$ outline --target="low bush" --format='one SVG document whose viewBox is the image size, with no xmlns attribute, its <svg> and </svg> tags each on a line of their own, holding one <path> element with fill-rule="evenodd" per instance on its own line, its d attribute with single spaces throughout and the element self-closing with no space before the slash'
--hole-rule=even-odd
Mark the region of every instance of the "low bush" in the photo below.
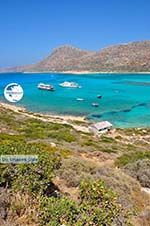
<svg viewBox="0 0 150 226">
<path fill-rule="evenodd" d="M 56 173 L 60 178 L 61 179 L 63 179 L 65 184 L 69 187 L 77 187 L 79 186 L 81 181 L 86 178 L 90 179 L 99 180 L 103 180 L 108 187 L 109 187 L 118 194 L 118 202 L 127 210 L 131 210 L 135 208 L 137 209 L 141 209 L 143 205 L 144 201 L 141 192 L 140 186 L 138 182 L 134 179 L 120 170 L 121 169 L 115 169 L 111 167 L 105 166 L 99 166 L 92 162 L 85 160 L 73 157 L 69 157 L 71 158 L 63 159 L 62 164 L 59 169 Z"/>
<path fill-rule="evenodd" d="M 105 225 L 109 226 L 114 224 L 113 223 L 121 213 L 121 209 L 116 201 L 116 196 L 110 189 L 106 188 L 105 183 L 101 181 L 83 180 L 80 186 L 80 195 L 79 200 L 80 200 L 78 204 L 73 201 L 68 199 L 64 197 L 58 198 L 48 198 L 42 197 L 40 204 L 40 220 L 41 226 L 45 225 L 46 226 L 58 226 L 63 225 L 69 226 L 73 225 L 80 226 L 86 225 L 90 226 L 96 226 Z"/>
<path fill-rule="evenodd" d="M 131 176 L 138 180 L 143 187 L 147 187 L 150 188 L 150 158 L 149 160 L 147 159 L 142 159 L 144 160 L 139 160 L 135 162 L 127 164 L 124 168 L 124 171 Z"/>
<path fill-rule="evenodd" d="M 26 138 L 22 135 L 13 135 L 2 133 L 0 133 L 0 142 L 7 141 L 15 141 L 13 142 L 20 141 L 24 141 L 25 139 Z"/>
<path fill-rule="evenodd" d="M 135 209 L 140 211 L 143 208 L 144 204 L 145 201 L 141 192 L 141 188 L 139 183 L 136 180 L 125 173 L 120 169 L 117 169 L 110 167 L 107 166 L 97 167 L 95 174 L 93 174 L 93 178 L 97 180 L 98 179 L 100 179 L 104 181 L 106 185 L 118 194 L 118 202 L 122 205 L 125 210 L 133 211 Z"/>
<path fill-rule="evenodd" d="M 30 193 L 32 195 L 42 194 L 46 188 L 47 184 L 51 181 L 54 174 L 54 170 L 58 168 L 60 164 L 60 157 L 56 154 L 52 148 L 50 153 L 50 149 L 51 148 L 47 149 L 47 146 L 40 144 L 28 144 L 24 142 L 9 142 L 11 143 L 1 145 L 0 148 L 0 154 L 12 154 L 21 155 L 19 154 L 28 155 L 38 155 L 38 162 L 33 164 L 1 164 L 0 167 L 0 186 L 13 188 L 13 189 L 17 191 Z"/>
<path fill-rule="evenodd" d="M 41 197 L 40 202 L 40 217 L 39 222 L 40 220 L 40 226 L 59 226 L 64 224 L 64 225 L 68 226 L 75 225 L 76 221 L 77 223 L 77 218 L 79 214 L 79 210 L 77 204 L 73 201 L 65 197 L 58 198 L 50 197 L 51 198 L 45 197 Z"/>
<path fill-rule="evenodd" d="M 132 152 L 125 154 L 121 155 L 123 156 L 118 157 L 115 163 L 117 166 L 122 167 L 130 163 L 132 163 L 138 160 L 143 159 L 150 159 L 150 151 L 135 151 L 137 152 Z"/>
<path fill-rule="evenodd" d="M 76 140 L 75 136 L 70 133 L 70 131 L 66 130 L 61 130 L 59 131 L 53 131 L 48 133 L 48 137 L 56 139 L 59 141 L 65 141 L 70 143 L 71 142 L 72 142 Z"/>
<path fill-rule="evenodd" d="M 106 143 L 111 143 L 116 141 L 112 138 L 110 137 L 109 137 L 103 135 L 100 139 L 102 141 Z"/>
<path fill-rule="evenodd" d="M 71 133 L 71 127 L 70 125 L 66 125 L 54 123 L 46 122 L 48 123 L 35 119 L 30 119 L 26 120 L 22 127 L 18 130 L 27 138 L 32 139 L 43 139 L 47 138 L 58 139 L 56 140 L 61 141 L 63 140 L 67 142 L 72 142 L 76 140 L 75 136 Z"/>
<path fill-rule="evenodd" d="M 92 163 L 85 160 L 80 159 L 75 157 L 72 157 L 62 160 L 62 164 L 58 171 L 57 172 L 60 178 L 64 179 L 67 186 L 77 187 L 80 183 L 81 179 L 85 177 L 90 177 L 90 175 L 94 173 L 95 167 L 96 166 Z"/>
</svg>

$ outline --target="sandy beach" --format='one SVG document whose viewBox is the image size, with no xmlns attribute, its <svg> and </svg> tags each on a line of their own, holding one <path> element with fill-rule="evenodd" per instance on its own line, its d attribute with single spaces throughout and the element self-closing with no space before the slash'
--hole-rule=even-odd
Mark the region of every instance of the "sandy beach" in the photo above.
<svg viewBox="0 0 150 226">
<path fill-rule="evenodd" d="M 75 130 L 83 132 L 89 132 L 88 125 L 89 122 L 85 119 L 85 117 L 78 116 L 62 115 L 45 114 L 37 113 L 30 112 L 25 109 L 27 108 L 21 107 L 20 107 L 13 105 L 1 102 L 0 103 L 0 108 L 4 108 L 12 111 L 16 113 L 18 113 L 28 117 L 36 119 L 47 122 L 57 123 L 71 125 Z M 81 126 L 80 124 L 81 122 Z"/>
<path fill-rule="evenodd" d="M 27 74 L 29 73 L 30 74 L 45 73 L 49 73 L 62 74 L 70 74 L 79 75 L 98 74 L 119 74 L 117 75 L 124 74 L 134 74 L 132 75 L 137 74 L 150 74 L 150 72 L 149 71 L 145 72 L 126 72 L 110 71 L 97 71 L 99 72 L 95 71 L 97 72 L 93 71 L 60 71 L 62 72 L 58 71 L 40 71 L 42 72 L 38 71 L 25 71 L 21 73 Z"/>
</svg>

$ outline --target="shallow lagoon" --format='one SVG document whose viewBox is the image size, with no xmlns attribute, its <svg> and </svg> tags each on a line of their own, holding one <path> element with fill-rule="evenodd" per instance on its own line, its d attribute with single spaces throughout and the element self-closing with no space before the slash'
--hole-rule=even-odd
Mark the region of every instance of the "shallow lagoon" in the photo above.
<svg viewBox="0 0 150 226">
<path fill-rule="evenodd" d="M 117 127 L 150 127 L 150 75 L 146 74 L 99 74 L 81 75 L 42 73 L 28 73 L 24 74 L 20 73 L 6 73 L 4 74 L 0 74 L 0 100 L 5 101 L 3 94 L 4 87 L 9 83 L 16 82 L 22 86 L 24 90 L 24 98 L 16 105 L 25 107 L 29 110 L 35 112 L 75 115 L 85 115 L 88 119 L 96 121 L 107 120 L 113 123 Z M 39 82 L 48 83 L 54 85 L 56 92 L 51 92 L 39 90 L 38 91 L 37 86 Z M 76 82 L 83 87 L 80 89 L 63 88 L 58 85 L 65 81 L 71 81 Z M 100 103 L 98 108 L 94 107 L 90 104 L 94 102 Z M 77 101 L 76 98 L 83 98 L 85 101 Z M 96 95 L 102 95 L 102 99 L 98 99 Z"/>
</svg>

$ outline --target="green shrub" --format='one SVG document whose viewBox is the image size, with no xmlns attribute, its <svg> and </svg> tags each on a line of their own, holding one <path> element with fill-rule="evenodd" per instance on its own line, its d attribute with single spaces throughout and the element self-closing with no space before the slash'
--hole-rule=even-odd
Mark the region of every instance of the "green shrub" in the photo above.
<svg viewBox="0 0 150 226">
<path fill-rule="evenodd" d="M 85 139 L 82 143 L 81 145 L 84 146 L 94 146 L 92 147 L 96 146 L 97 148 L 97 146 L 93 140 L 89 139 Z"/>
<path fill-rule="evenodd" d="M 56 131 L 50 132 L 48 133 L 48 137 L 58 139 L 56 140 L 61 141 L 72 142 L 76 140 L 75 136 L 70 133 L 70 131 L 64 130 L 66 131 L 59 130 L 61 131 Z"/>
<path fill-rule="evenodd" d="M 110 143 L 114 142 L 114 139 L 110 137 L 104 136 L 104 135 L 99 139 L 102 141 L 106 143 Z"/>
<path fill-rule="evenodd" d="M 67 226 L 75 225 L 76 221 L 77 223 L 77 218 L 79 214 L 79 209 L 76 203 L 73 201 L 65 197 L 57 198 L 51 197 L 49 198 L 45 197 L 41 197 L 40 204 L 40 225 L 43 226 L 43 225 L 48 226 L 59 226 L 63 224 L 64 224 Z"/>
<path fill-rule="evenodd" d="M 12 184 L 14 189 L 18 191 L 30 193 L 32 195 L 43 194 L 47 187 L 48 183 L 50 183 L 54 175 L 53 172 L 54 168 L 57 168 L 57 158 L 56 160 L 54 156 L 47 154 L 49 153 L 45 153 L 41 155 L 39 155 L 37 164 L 19 164 L 17 167 L 15 176 Z"/>
<path fill-rule="evenodd" d="M 35 119 L 28 119 L 24 124 L 24 125 L 18 130 L 24 134 L 24 136 L 30 139 L 40 139 L 51 138 L 59 140 L 57 141 L 61 141 L 63 140 L 67 142 L 72 142 L 76 140 L 75 136 L 70 133 L 71 126 L 70 125 L 66 125 L 54 123 L 46 122 L 48 123 Z"/>
<path fill-rule="evenodd" d="M 0 167 L 0 186 L 5 186 L 12 187 L 13 189 L 18 191 L 30 193 L 31 195 L 35 195 L 39 193 L 42 194 L 48 183 L 51 182 L 54 172 L 54 170 L 59 168 L 60 162 L 60 157 L 56 154 L 52 148 L 47 149 L 47 146 L 40 144 L 28 144 L 24 142 L 9 142 L 8 144 L 4 144 L 0 146 L 0 154 L 13 154 L 20 155 L 18 154 L 29 155 L 38 155 L 38 162 L 33 164 L 1 164 Z"/>
<path fill-rule="evenodd" d="M 116 201 L 116 197 L 114 193 L 110 189 L 106 188 L 105 184 L 101 181 L 94 181 L 86 180 L 81 183 L 80 188 L 80 201 L 78 204 L 73 201 L 68 199 L 64 197 L 56 198 L 48 198 L 42 197 L 40 204 L 40 225 L 51 226 L 59 226 L 63 224 L 67 226 L 71 226 L 73 225 L 80 226 L 87 225 L 89 226 L 112 225 L 113 221 L 118 217 L 121 212 L 121 210 Z"/>
<path fill-rule="evenodd" d="M 112 225 L 114 219 L 118 217 L 120 212 L 120 209 L 116 201 L 116 196 L 111 190 L 106 187 L 103 181 L 99 180 L 95 181 L 86 180 L 81 183 L 80 188 L 81 210 L 83 214 L 83 218 L 80 220 L 82 224 L 80 225 Z"/>
<path fill-rule="evenodd" d="M 121 167 L 127 165 L 128 163 L 132 163 L 138 160 L 143 159 L 150 159 L 150 151 L 138 151 L 134 152 L 131 152 L 127 154 L 123 154 L 122 156 L 118 157 L 115 163 L 117 166 Z"/>
<path fill-rule="evenodd" d="M 0 142 L 7 141 L 16 141 L 14 142 L 19 141 L 24 141 L 25 139 L 26 138 L 22 135 L 13 135 L 2 133 L 0 133 Z"/>
</svg>

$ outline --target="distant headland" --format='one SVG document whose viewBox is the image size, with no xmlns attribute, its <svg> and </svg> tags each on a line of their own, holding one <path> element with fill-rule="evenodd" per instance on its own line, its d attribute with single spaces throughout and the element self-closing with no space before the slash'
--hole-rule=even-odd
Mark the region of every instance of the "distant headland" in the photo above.
<svg viewBox="0 0 150 226">
<path fill-rule="evenodd" d="M 78 48 L 71 46 L 67 45 L 59 47 L 53 50 L 51 54 L 47 57 L 41 61 L 35 64 L 23 66 L 19 66 L 6 68 L 0 68 L 0 72 L 30 72 L 34 73 L 39 72 L 50 72 L 78 74 L 101 73 L 150 73 L 150 41 L 139 41 L 137 42 L 133 42 L 125 44 L 121 44 L 107 47 L 102 49 L 99 51 L 92 51 L 82 50 Z"/>
</svg>

